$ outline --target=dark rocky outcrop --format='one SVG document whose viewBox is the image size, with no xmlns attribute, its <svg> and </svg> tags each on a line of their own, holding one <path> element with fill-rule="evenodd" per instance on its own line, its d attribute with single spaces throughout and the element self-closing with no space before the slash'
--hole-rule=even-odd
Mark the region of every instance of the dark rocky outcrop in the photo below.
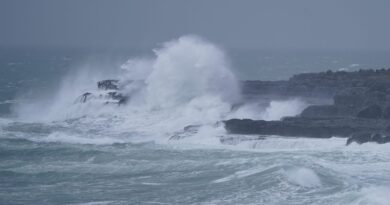
<svg viewBox="0 0 390 205">
<path fill-rule="evenodd" d="M 250 96 L 255 95 L 281 95 L 290 97 L 293 96 L 318 96 L 333 97 L 341 90 L 352 88 L 365 88 L 372 89 L 387 93 L 389 93 L 390 87 L 390 69 L 381 69 L 375 70 L 369 69 L 371 70 L 361 70 L 354 72 L 336 71 L 338 72 L 329 71 L 317 73 L 305 73 L 296 75 L 285 81 L 245 81 L 242 83 L 243 93 Z"/>
<path fill-rule="evenodd" d="M 382 118 L 383 116 L 382 108 L 378 105 L 372 105 L 363 109 L 357 113 L 357 117 L 361 118 L 365 118 L 378 119 Z"/>
<path fill-rule="evenodd" d="M 119 89 L 118 85 L 119 81 L 117 80 L 104 80 L 97 82 L 97 85 L 99 89 L 106 90 L 117 90 Z"/>
<path fill-rule="evenodd" d="M 359 144 L 368 142 L 385 143 L 390 142 L 390 69 L 382 69 L 378 70 L 362 70 L 354 72 L 347 72 L 343 71 L 335 72 L 330 71 L 319 73 L 307 73 L 296 75 L 286 81 L 242 81 L 242 91 L 245 98 L 262 99 L 275 99 L 297 97 L 308 99 L 326 99 L 328 103 L 324 104 L 313 103 L 298 116 L 290 117 L 277 121 L 271 121 L 244 119 L 232 119 L 224 122 L 227 131 L 231 133 L 240 134 L 271 135 L 291 136 L 298 137 L 329 138 L 335 136 L 348 138 L 346 145 L 355 142 Z M 102 80 L 97 83 L 98 91 L 85 93 L 78 98 L 78 102 L 85 103 L 92 99 L 99 99 L 105 104 L 125 104 L 133 93 L 137 92 L 145 83 L 136 81 L 122 82 L 115 80 Z M 199 126 L 189 126 L 174 134 L 170 139 L 179 139 L 197 133 Z M 229 138 L 221 138 L 221 143 L 236 143 L 236 141 Z M 251 136 L 240 139 L 242 141 L 259 138 Z M 241 104 L 233 105 L 233 109 L 237 109 Z"/>
<path fill-rule="evenodd" d="M 334 104 L 322 105 L 312 105 L 306 108 L 299 116 L 286 118 L 279 121 L 272 121 L 241 119 L 233 119 L 225 121 L 225 127 L 228 132 L 236 134 L 276 135 L 301 137 L 328 138 L 333 136 L 344 137 L 348 138 L 347 145 L 353 142 L 360 144 L 368 142 L 375 142 L 381 144 L 390 142 L 390 136 L 389 132 L 390 122 L 390 69 L 382 69 L 378 70 L 362 70 L 355 72 L 331 72 L 298 74 L 287 81 L 266 82 L 254 81 L 244 82 L 244 93 L 251 95 L 271 95 L 306 97 L 309 96 L 326 96 L 333 99 Z"/>
<path fill-rule="evenodd" d="M 386 106 L 384 109 L 383 114 L 383 118 L 386 119 L 390 119 L 390 106 Z"/>
<path fill-rule="evenodd" d="M 369 133 L 386 132 L 386 128 L 390 125 L 390 122 L 386 120 L 365 119 L 333 118 L 311 118 L 291 117 L 278 121 L 251 120 L 249 119 L 233 119 L 225 121 L 225 127 L 229 133 L 238 134 L 274 135 L 317 138 L 329 138 L 333 136 L 342 137 L 348 137 L 356 133 L 369 132 Z"/>
<path fill-rule="evenodd" d="M 303 110 L 301 114 L 300 115 L 301 117 L 310 118 L 319 118 L 330 117 L 334 117 L 338 116 L 340 111 L 339 110 L 336 106 L 332 105 L 312 105 Z"/>
<path fill-rule="evenodd" d="M 310 106 L 303 111 L 300 116 L 303 117 L 356 117 L 360 118 L 383 119 L 389 119 L 390 115 L 390 111 L 389 107 L 390 99 L 385 93 L 379 92 L 375 90 L 369 89 L 355 88 L 349 88 L 337 93 L 334 97 L 334 104 L 330 105 L 314 105 Z"/>
<path fill-rule="evenodd" d="M 97 83 L 97 87 L 100 91 L 95 93 L 91 92 L 87 92 L 81 95 L 76 101 L 78 102 L 85 103 L 91 100 L 92 99 L 97 99 L 103 101 L 104 104 L 116 104 L 121 105 L 127 103 L 129 96 L 122 94 L 120 90 L 119 89 L 119 81 L 117 80 L 103 80 L 98 82 Z"/>
</svg>

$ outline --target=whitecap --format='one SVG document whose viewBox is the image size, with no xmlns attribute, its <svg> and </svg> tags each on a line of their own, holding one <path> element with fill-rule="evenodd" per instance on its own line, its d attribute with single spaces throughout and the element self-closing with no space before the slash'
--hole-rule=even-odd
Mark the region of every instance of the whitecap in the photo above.
<svg viewBox="0 0 390 205">
<path fill-rule="evenodd" d="M 311 188 L 316 187 L 320 187 L 321 185 L 321 181 L 320 177 L 316 174 L 314 170 L 308 168 L 302 167 L 296 167 L 298 168 L 293 168 L 285 170 L 284 171 L 283 173 L 287 180 L 292 183 L 303 187 Z"/>
</svg>

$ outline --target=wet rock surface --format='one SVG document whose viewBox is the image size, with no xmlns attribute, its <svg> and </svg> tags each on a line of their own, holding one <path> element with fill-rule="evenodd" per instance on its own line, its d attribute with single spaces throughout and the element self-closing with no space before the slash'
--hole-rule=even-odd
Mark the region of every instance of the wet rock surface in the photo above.
<svg viewBox="0 0 390 205">
<path fill-rule="evenodd" d="M 93 99 L 97 100 L 102 101 L 103 104 L 116 104 L 121 105 L 127 103 L 129 96 L 126 95 L 122 93 L 122 91 L 118 88 L 120 88 L 118 80 L 101 80 L 103 81 L 98 81 L 97 84 L 98 91 L 94 92 L 87 92 L 83 94 L 79 97 L 77 98 L 76 102 L 83 103 L 89 102 L 89 101 Z"/>
<path fill-rule="evenodd" d="M 385 133 L 388 126 L 390 126 L 390 122 L 386 120 L 365 119 L 351 118 L 311 118 L 292 117 L 277 121 L 252 120 L 248 119 L 233 119 L 225 121 L 225 127 L 229 133 L 240 134 L 249 134 L 272 135 L 318 138 L 329 138 L 333 136 L 340 137 L 348 137 L 356 133 L 368 132 L 371 133 Z"/>
<path fill-rule="evenodd" d="M 119 80 L 103 80 L 98 82 L 97 81 L 97 86 L 99 89 L 106 90 L 118 90 L 119 88 L 118 86 Z"/>
<path fill-rule="evenodd" d="M 278 121 L 273 121 L 242 119 L 232 119 L 224 122 L 226 130 L 230 133 L 239 134 L 272 135 L 319 138 L 329 138 L 335 136 L 348 138 L 347 145 L 354 142 L 358 144 L 369 142 L 375 142 L 381 144 L 390 142 L 390 69 L 382 69 L 378 70 L 362 70 L 355 72 L 336 72 L 308 73 L 296 75 L 286 81 L 242 81 L 242 91 L 245 98 L 257 97 L 270 99 L 296 97 L 309 99 L 310 97 L 317 98 L 329 99 L 334 103 L 326 104 L 316 104 L 309 106 L 298 116 L 285 118 Z M 126 104 L 130 98 L 130 94 L 124 94 L 125 87 L 133 82 L 122 83 L 118 80 L 104 80 L 97 82 L 98 92 L 87 92 L 78 97 L 77 102 L 84 103 L 88 102 L 92 99 L 97 99 L 106 104 Z M 171 139 L 179 139 L 197 132 L 198 126 L 190 126 L 175 134 Z M 224 143 L 234 143 L 231 138 L 221 139 Z"/>
<path fill-rule="evenodd" d="M 286 118 L 278 121 L 271 121 L 244 119 L 233 119 L 225 121 L 225 127 L 228 132 L 236 134 L 276 135 L 285 136 L 320 138 L 329 138 L 335 136 L 348 138 L 347 145 L 353 142 L 360 144 L 368 142 L 374 142 L 380 144 L 390 142 L 390 136 L 389 132 L 390 122 L 390 69 L 382 69 L 378 70 L 362 70 L 355 72 L 337 72 L 309 73 L 296 75 L 287 81 L 264 82 L 258 81 L 250 81 L 244 82 L 244 93 L 251 95 L 273 95 L 303 97 L 312 96 L 319 96 L 333 98 L 333 104 L 323 105 L 312 105 L 303 110 L 299 116 Z"/>
</svg>

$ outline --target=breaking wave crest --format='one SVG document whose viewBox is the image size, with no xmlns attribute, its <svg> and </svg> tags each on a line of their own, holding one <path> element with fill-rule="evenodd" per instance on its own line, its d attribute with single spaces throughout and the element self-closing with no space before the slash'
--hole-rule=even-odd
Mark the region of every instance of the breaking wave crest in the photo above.
<svg viewBox="0 0 390 205">
<path fill-rule="evenodd" d="M 110 75 L 91 69 L 83 69 L 65 78 L 59 91 L 54 95 L 29 104 L 21 106 L 17 109 L 21 118 L 47 122 L 76 120 L 78 126 L 85 126 L 79 129 L 103 129 L 118 133 L 133 133 L 131 137 L 137 136 L 137 138 L 156 141 L 165 141 L 169 139 L 182 139 L 188 136 L 192 136 L 192 140 L 186 140 L 192 143 L 211 144 L 220 143 L 216 137 L 226 134 L 221 121 L 232 118 L 243 118 L 276 120 L 284 117 L 298 114 L 304 105 L 302 101 L 296 100 L 271 102 L 268 108 L 261 108 L 255 103 L 242 102 L 239 82 L 236 78 L 222 49 L 196 36 L 184 36 L 163 44 L 160 48 L 155 49 L 153 57 L 139 57 L 131 58 Z M 101 92 L 96 86 L 96 82 L 107 78 L 118 79 L 121 92 L 129 97 L 127 104 L 121 106 L 104 103 L 104 101 L 92 100 L 85 103 L 75 103 L 75 99 L 85 92 Z"/>
<path fill-rule="evenodd" d="M 208 194 L 207 202 L 214 204 L 388 204 L 390 155 L 390 143 L 383 145 L 369 144 L 345 146 L 345 139 L 338 138 L 324 139 L 293 138 L 232 135 L 227 134 L 221 121 L 232 118 L 242 118 L 274 120 L 300 113 L 307 104 L 298 99 L 283 101 L 272 101 L 266 106 L 256 101 L 244 102 L 240 95 L 239 83 L 231 69 L 224 53 L 220 48 L 195 36 L 185 36 L 164 44 L 154 51 L 154 57 L 133 57 L 110 73 L 88 66 L 64 78 L 60 88 L 54 95 L 42 95 L 36 102 L 20 103 L 15 108 L 20 119 L 0 119 L 1 147 L 5 158 L 11 160 L 3 165 L 9 169 L 3 177 L 20 177 L 33 176 L 45 183 L 32 183 L 31 192 L 24 188 L 18 189 L 30 195 L 43 190 L 56 197 L 61 189 L 74 193 L 73 188 L 86 187 L 87 192 L 79 192 L 83 199 L 85 194 L 95 196 L 94 189 L 109 196 L 116 196 L 124 190 L 134 203 L 150 200 L 150 193 L 160 201 L 170 203 L 174 200 L 188 202 Z M 110 104 L 98 99 L 80 103 L 75 100 L 85 92 L 101 93 L 95 82 L 105 79 L 118 79 L 121 92 L 131 97 L 125 105 Z M 70 185 L 77 181 L 75 186 L 64 186 L 64 181 Z M 134 189 L 133 195 L 127 193 L 130 189 Z M 146 186 L 153 186 L 149 191 Z"/>
</svg>

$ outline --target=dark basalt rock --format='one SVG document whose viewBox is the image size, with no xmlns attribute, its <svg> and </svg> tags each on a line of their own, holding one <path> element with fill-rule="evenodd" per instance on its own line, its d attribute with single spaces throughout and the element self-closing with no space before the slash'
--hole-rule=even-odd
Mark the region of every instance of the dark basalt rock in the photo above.
<svg viewBox="0 0 390 205">
<path fill-rule="evenodd" d="M 117 90 L 119 89 L 118 85 L 119 81 L 117 80 L 102 80 L 97 83 L 98 88 L 104 90 Z"/>
<path fill-rule="evenodd" d="M 383 116 L 384 119 L 390 119 L 390 106 L 386 106 L 384 109 Z"/>
<path fill-rule="evenodd" d="M 390 133 L 390 69 L 383 69 L 379 70 L 362 70 L 355 72 L 331 72 L 299 74 L 286 81 L 266 82 L 251 81 L 244 83 L 244 93 L 263 95 L 272 93 L 273 95 L 305 97 L 316 95 L 323 95 L 333 97 L 334 104 L 328 105 L 312 105 L 306 108 L 299 116 L 286 118 L 279 121 L 272 121 L 241 119 L 233 119 L 225 121 L 225 128 L 229 133 L 238 134 L 271 135 L 319 138 L 328 138 L 333 136 L 344 137 L 348 138 L 347 145 L 353 142 L 360 144 L 368 142 L 375 142 L 381 144 L 390 142 L 390 136 L 384 136 Z"/>
<path fill-rule="evenodd" d="M 296 137 L 323 138 L 329 138 L 334 136 L 343 137 L 348 137 L 356 133 L 366 132 L 370 132 L 372 133 L 385 130 L 390 124 L 390 122 L 385 120 L 365 119 L 336 118 L 324 119 L 318 118 L 319 119 L 308 118 L 292 117 L 279 121 L 270 121 L 258 120 L 242 119 L 244 120 L 237 119 L 233 119 L 225 121 L 225 127 L 228 132 L 234 134 L 245 134 L 268 135 L 293 136 Z"/>
<path fill-rule="evenodd" d="M 303 110 L 301 114 L 300 115 L 301 117 L 312 118 L 335 117 L 339 115 L 339 111 L 337 107 L 333 105 L 312 105 Z"/>
<path fill-rule="evenodd" d="M 361 88 L 365 90 L 368 89 L 372 89 L 386 93 L 390 93 L 390 69 L 381 69 L 375 70 L 369 69 L 371 70 L 361 70 L 354 72 L 336 71 L 338 72 L 329 71 L 317 73 L 308 73 L 298 74 L 285 81 L 243 81 L 242 86 L 244 95 L 250 96 L 257 95 L 269 95 L 269 94 L 289 97 L 294 96 L 309 96 L 332 97 L 341 91 L 340 90 Z"/>
<path fill-rule="evenodd" d="M 367 97 L 366 93 L 370 90 L 368 88 L 362 87 L 355 87 L 353 88 L 348 88 L 342 89 L 336 93 L 334 97 L 333 96 L 334 101 L 334 105 L 339 106 L 353 108 L 360 107 L 364 106 Z"/>
<path fill-rule="evenodd" d="M 104 104 L 115 104 L 120 105 L 125 104 L 129 101 L 129 96 L 122 93 L 120 89 L 119 82 L 118 80 L 103 80 L 97 82 L 97 86 L 99 90 L 103 90 L 104 91 L 94 92 L 96 93 L 91 92 L 87 92 L 77 98 L 76 102 L 85 103 L 93 99 L 98 100 L 99 100 Z M 130 81 L 126 83 L 131 83 L 134 81 Z"/>
<path fill-rule="evenodd" d="M 85 103 L 91 100 L 92 99 L 99 99 L 105 101 L 104 104 L 117 104 L 119 105 L 124 104 L 128 101 L 129 97 L 117 92 L 110 92 L 103 94 L 96 95 L 92 93 L 88 92 L 85 93 L 79 97 L 78 98 L 76 102 Z"/>
<path fill-rule="evenodd" d="M 365 108 L 359 112 L 358 111 L 357 117 L 361 118 L 365 118 L 378 119 L 382 118 L 382 108 L 378 105 L 372 105 Z"/>
</svg>

